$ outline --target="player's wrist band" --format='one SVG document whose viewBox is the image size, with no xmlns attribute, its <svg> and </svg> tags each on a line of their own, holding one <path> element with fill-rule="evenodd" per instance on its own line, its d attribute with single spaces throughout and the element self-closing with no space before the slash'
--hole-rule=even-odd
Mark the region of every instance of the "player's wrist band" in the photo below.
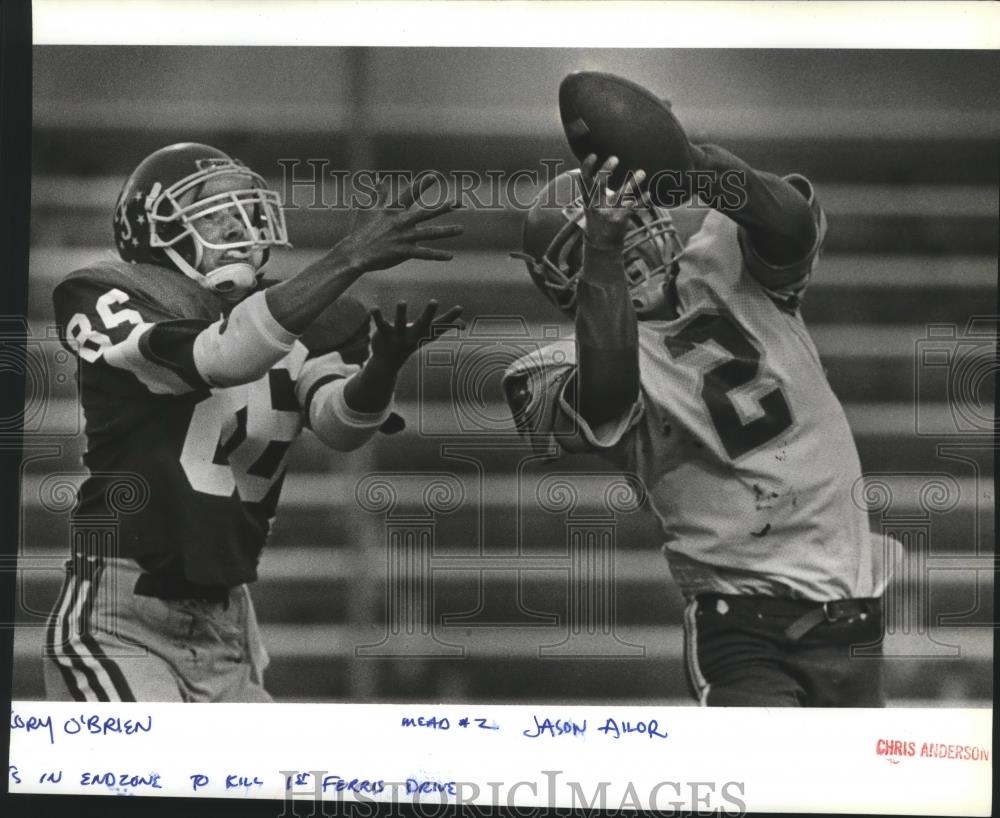
<svg viewBox="0 0 1000 818">
<path fill-rule="evenodd" d="M 622 231 L 620 238 L 612 235 L 597 237 L 591 237 L 585 234 L 584 240 L 586 248 L 596 252 L 612 254 L 619 254 L 624 250 L 625 231 Z"/>
</svg>

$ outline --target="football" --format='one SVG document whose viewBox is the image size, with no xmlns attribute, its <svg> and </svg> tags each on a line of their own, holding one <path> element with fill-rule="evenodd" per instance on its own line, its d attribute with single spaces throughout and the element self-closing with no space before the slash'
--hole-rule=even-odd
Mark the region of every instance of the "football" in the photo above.
<svg viewBox="0 0 1000 818">
<path fill-rule="evenodd" d="M 601 163 L 609 155 L 616 155 L 621 161 L 610 182 L 611 189 L 619 189 L 627 173 L 642 169 L 646 171 L 649 193 L 654 202 L 666 207 L 678 206 L 688 197 L 692 188 L 688 172 L 694 168 L 691 146 L 683 129 L 671 111 L 669 104 L 638 84 L 612 74 L 593 71 L 577 71 L 565 77 L 559 87 L 559 105 L 562 124 L 571 149 L 579 161 L 594 152 Z"/>
</svg>

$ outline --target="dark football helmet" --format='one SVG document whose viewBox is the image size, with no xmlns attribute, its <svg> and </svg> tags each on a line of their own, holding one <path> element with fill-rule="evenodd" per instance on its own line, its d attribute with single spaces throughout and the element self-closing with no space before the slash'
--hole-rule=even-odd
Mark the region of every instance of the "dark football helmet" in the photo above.
<svg viewBox="0 0 1000 818">
<path fill-rule="evenodd" d="M 539 288 L 561 311 L 570 316 L 574 315 L 577 281 L 582 268 L 585 218 L 579 170 L 573 170 L 559 175 L 542 190 L 526 216 L 523 232 L 523 253 L 511 254 L 526 261 L 531 278 Z M 626 279 L 632 304 L 639 318 L 654 313 L 664 302 L 666 285 L 677 269 L 677 262 L 683 252 L 683 246 L 669 212 L 645 199 L 630 215 L 632 226 L 626 234 L 623 254 Z"/>
<path fill-rule="evenodd" d="M 204 286 L 231 298 L 244 295 L 255 287 L 260 273 L 252 264 L 242 262 L 226 264 L 204 274 L 198 271 L 205 248 L 220 250 L 263 247 L 265 261 L 272 246 L 290 246 L 280 200 L 260 175 L 218 149 L 198 143 L 178 143 L 156 151 L 141 162 L 124 185 L 115 209 L 113 224 L 116 245 L 122 260 L 173 267 Z M 196 228 L 193 220 L 226 208 L 243 223 L 240 240 L 227 243 L 211 243 Z M 207 181 L 224 176 L 235 176 L 246 179 L 245 187 L 202 198 L 200 192 Z"/>
</svg>

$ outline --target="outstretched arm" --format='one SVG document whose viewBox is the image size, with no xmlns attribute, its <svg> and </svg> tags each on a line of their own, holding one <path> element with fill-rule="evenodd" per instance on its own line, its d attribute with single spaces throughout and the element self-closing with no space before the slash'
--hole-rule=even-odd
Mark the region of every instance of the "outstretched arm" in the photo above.
<svg viewBox="0 0 1000 818">
<path fill-rule="evenodd" d="M 454 306 L 434 320 L 438 305 L 437 300 L 431 300 L 415 322 L 408 324 L 406 319 L 407 307 L 406 302 L 398 301 L 394 326 L 386 322 L 378 308 L 372 309 L 372 316 L 377 329 L 371 343 L 372 353 L 362 370 L 345 385 L 345 401 L 355 411 L 368 413 L 379 412 L 388 407 L 394 390 L 397 376 L 403 365 L 424 341 L 433 341 L 435 337 L 435 328 L 452 325 L 462 312 L 462 306 Z"/>
<path fill-rule="evenodd" d="M 55 310 L 66 344 L 85 364 L 127 371 L 152 394 L 178 394 L 215 387 L 226 387 L 256 381 L 291 350 L 296 338 L 363 273 L 392 266 L 410 258 L 449 260 L 450 252 L 423 247 L 420 243 L 460 234 L 460 226 L 422 226 L 422 222 L 447 212 L 451 205 L 425 210 L 416 203 L 421 189 L 405 191 L 394 205 L 387 204 L 387 188 L 381 190 L 374 209 L 357 213 L 353 231 L 323 257 L 292 278 L 248 297 L 220 318 L 182 318 L 133 287 L 130 279 L 104 264 L 69 276 L 53 292 Z"/>
<path fill-rule="evenodd" d="M 712 207 L 724 213 L 741 227 L 744 241 L 749 247 L 750 255 L 763 263 L 747 265 L 750 273 L 768 289 L 779 290 L 800 281 L 809 270 L 808 264 L 815 252 L 820 239 L 820 213 L 807 180 L 799 176 L 782 178 L 770 173 L 756 170 L 731 152 L 714 145 L 691 146 L 697 170 L 703 172 L 699 177 L 705 184 L 699 191 Z"/>
<path fill-rule="evenodd" d="M 577 288 L 575 323 L 578 368 L 577 377 L 578 412 L 592 429 L 621 417 L 637 400 L 639 392 L 638 335 L 636 315 L 631 305 L 625 277 L 623 253 L 632 193 L 644 179 L 643 171 L 638 171 L 617 194 L 606 190 L 607 179 L 618 165 L 617 157 L 609 157 L 598 171 L 596 155 L 586 157 L 581 167 L 581 179 L 584 188 L 585 218 L 583 264 Z"/>
<path fill-rule="evenodd" d="M 444 261 L 452 259 L 452 253 L 443 250 L 423 247 L 421 243 L 459 235 L 463 231 L 460 225 L 423 225 L 427 221 L 455 209 L 452 202 L 428 209 L 420 206 L 420 195 L 433 180 L 430 176 L 423 176 L 419 185 L 406 187 L 395 202 L 389 201 L 390 186 L 386 180 L 379 188 L 375 206 L 371 209 L 355 211 L 352 229 L 348 235 L 321 258 L 291 278 L 269 288 L 266 292 L 268 309 L 278 324 L 291 334 L 300 335 L 321 312 L 363 274 L 371 271 L 390 268 L 408 259 Z"/>
<path fill-rule="evenodd" d="M 407 187 L 395 203 L 388 200 L 389 185 L 380 187 L 374 208 L 356 212 L 352 231 L 324 256 L 292 277 L 250 297 L 236 306 L 229 315 L 206 328 L 193 342 L 193 364 L 201 380 L 216 387 L 247 383 L 260 377 L 288 352 L 296 337 L 304 332 L 322 312 L 364 273 L 391 267 L 411 258 L 445 261 L 453 257 L 449 251 L 424 247 L 420 243 L 458 235 L 463 231 L 460 225 L 427 226 L 422 223 L 450 211 L 452 204 L 426 209 L 420 206 L 419 197 L 428 181 L 416 187 Z"/>
<path fill-rule="evenodd" d="M 306 362 L 295 386 L 309 426 L 326 445 L 341 451 L 350 451 L 364 444 L 385 421 L 388 416 L 398 374 L 404 364 L 423 341 L 435 339 L 435 328 L 452 325 L 463 309 L 454 306 L 434 321 L 438 303 L 431 300 L 417 320 L 411 324 L 406 323 L 406 302 L 398 302 L 395 325 L 387 323 L 377 308 L 371 312 L 377 329 L 371 341 L 371 355 L 360 370 L 356 367 L 344 368 L 339 360 L 326 361 L 323 357 Z"/>
</svg>

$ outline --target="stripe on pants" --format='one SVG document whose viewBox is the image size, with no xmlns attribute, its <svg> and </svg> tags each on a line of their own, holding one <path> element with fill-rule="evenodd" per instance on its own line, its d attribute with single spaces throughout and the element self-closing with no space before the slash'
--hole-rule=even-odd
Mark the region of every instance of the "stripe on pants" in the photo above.
<svg viewBox="0 0 1000 818">
<path fill-rule="evenodd" d="M 691 600 L 685 608 L 684 614 L 686 666 L 692 685 L 697 693 L 699 704 L 707 707 L 707 699 L 710 689 L 710 685 L 701 672 L 698 660 L 698 650 L 696 616 L 698 605 L 697 600 Z"/>
<path fill-rule="evenodd" d="M 48 656 L 56 663 L 71 695 L 80 701 L 136 701 L 119 667 L 104 653 L 90 631 L 90 625 L 96 597 L 96 581 L 104 567 L 88 561 L 87 571 L 82 572 L 75 570 L 70 571 L 48 630 L 47 639 Z M 57 624 L 60 630 L 61 641 L 56 645 L 55 635 Z M 88 573 L 93 579 L 85 578 Z"/>
</svg>

